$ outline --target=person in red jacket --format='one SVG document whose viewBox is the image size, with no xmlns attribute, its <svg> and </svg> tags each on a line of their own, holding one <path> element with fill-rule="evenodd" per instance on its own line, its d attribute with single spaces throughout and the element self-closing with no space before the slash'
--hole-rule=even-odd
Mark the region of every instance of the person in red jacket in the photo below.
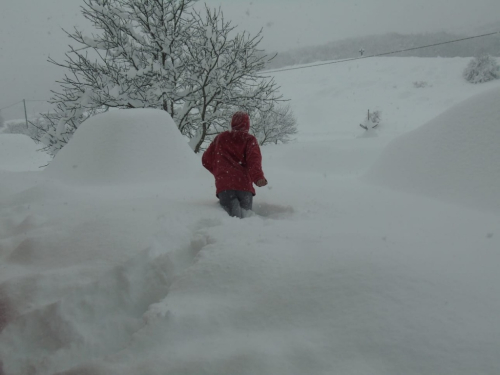
<svg viewBox="0 0 500 375">
<path fill-rule="evenodd" d="M 230 216 L 242 218 L 245 210 L 251 210 L 255 190 L 252 183 L 259 187 L 267 186 L 267 181 L 261 167 L 262 158 L 258 141 L 253 135 L 249 134 L 250 124 L 250 119 L 248 114 L 244 112 L 236 112 L 232 118 L 230 131 L 226 131 L 217 135 L 203 155 L 202 160 L 203 166 L 215 176 L 216 194 L 222 207 L 227 211 Z"/>
</svg>

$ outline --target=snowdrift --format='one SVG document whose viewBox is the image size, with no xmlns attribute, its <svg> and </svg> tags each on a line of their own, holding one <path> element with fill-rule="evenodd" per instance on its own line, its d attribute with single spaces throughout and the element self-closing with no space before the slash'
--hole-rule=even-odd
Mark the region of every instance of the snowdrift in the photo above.
<svg viewBox="0 0 500 375">
<path fill-rule="evenodd" d="M 199 161 L 190 149 L 171 118 L 166 112 L 160 110 L 144 109 L 129 109 L 109 112 L 92 117 L 83 123 L 75 133 L 72 139 L 57 155 L 44 172 L 46 176 L 66 183 L 99 185 L 104 184 L 163 182 L 192 177 L 200 172 Z"/>
<path fill-rule="evenodd" d="M 382 155 L 368 172 L 366 178 L 389 187 L 427 195 L 448 201 L 488 210 L 500 211 L 500 89 L 495 89 L 475 96 L 453 107 L 421 127 L 397 138 L 391 142 Z"/>
</svg>

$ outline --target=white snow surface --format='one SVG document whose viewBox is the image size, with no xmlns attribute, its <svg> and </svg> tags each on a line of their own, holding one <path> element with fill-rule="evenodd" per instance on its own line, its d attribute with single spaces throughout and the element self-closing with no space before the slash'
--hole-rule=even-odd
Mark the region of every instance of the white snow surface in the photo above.
<svg viewBox="0 0 500 375">
<path fill-rule="evenodd" d="M 38 151 L 42 146 L 38 145 L 26 135 L 16 134 L 0 134 L 0 171 L 16 172 L 23 171 L 40 171 L 40 168 L 48 164 L 50 157 L 46 154 Z"/>
<path fill-rule="evenodd" d="M 212 175 L 201 169 L 199 156 L 193 155 L 166 114 L 143 110 L 114 111 L 85 123 L 44 172 L 9 172 L 9 179 L 0 179 L 0 375 L 16 375 L 305 374 L 374 375 L 494 375 L 500 370 L 500 273 L 500 214 L 472 198 L 479 192 L 498 203 L 500 195 L 485 185 L 497 182 L 498 151 L 492 145 L 498 142 L 498 81 L 476 86 L 464 83 L 461 72 L 469 59 L 386 58 L 279 74 L 275 77 L 292 104 L 300 125 L 296 143 L 263 147 L 263 166 L 270 185 L 257 190 L 252 216 L 242 220 L 230 217 L 218 206 Z M 359 125 L 368 109 L 380 109 L 384 120 L 374 137 L 364 137 Z M 445 186 L 458 190 L 452 200 L 440 194 Z M 411 82 L 429 77 L 429 87 L 415 88 Z M 477 181 L 464 183 L 462 172 Z M 469 157 L 455 158 L 461 148 Z M 399 147 L 408 147 L 409 159 Z"/>
<path fill-rule="evenodd" d="M 41 172 L 51 159 L 49 155 L 38 151 L 41 147 L 27 136 L 19 134 L 4 134 L 0 133 L 0 198 L 25 189 L 30 186 L 33 186 L 42 180 Z"/>
<path fill-rule="evenodd" d="M 382 156 L 368 174 L 368 178 L 391 187 L 430 195 L 446 200 L 454 201 L 483 209 L 490 209 L 500 213 L 500 89 L 495 89 L 473 97 L 453 107 L 423 126 L 399 137 L 388 146 Z"/>
</svg>

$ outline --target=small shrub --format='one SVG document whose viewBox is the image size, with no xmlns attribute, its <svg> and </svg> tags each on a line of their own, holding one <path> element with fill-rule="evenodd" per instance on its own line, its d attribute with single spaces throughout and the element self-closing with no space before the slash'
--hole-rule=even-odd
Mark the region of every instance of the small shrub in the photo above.
<svg viewBox="0 0 500 375">
<path fill-rule="evenodd" d="M 425 81 L 416 81 L 412 83 L 415 88 L 424 88 L 429 86 L 429 84 Z"/>
<path fill-rule="evenodd" d="M 375 111 L 374 111 L 368 115 L 368 119 L 375 125 L 377 125 L 380 123 L 381 119 L 381 112 L 377 110 Z M 373 125 L 372 127 L 374 127 Z"/>
<path fill-rule="evenodd" d="M 497 62 L 495 58 L 489 55 L 481 55 L 483 56 L 476 57 L 470 61 L 463 74 L 465 79 L 469 82 L 476 84 L 491 81 L 500 78 L 500 67 Z"/>
</svg>

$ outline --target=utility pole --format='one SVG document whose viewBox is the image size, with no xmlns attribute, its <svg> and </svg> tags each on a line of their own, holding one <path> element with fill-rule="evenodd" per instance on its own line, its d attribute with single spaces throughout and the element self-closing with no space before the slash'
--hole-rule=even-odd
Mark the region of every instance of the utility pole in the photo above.
<svg viewBox="0 0 500 375">
<path fill-rule="evenodd" d="M 26 105 L 26 101 L 27 100 L 23 99 L 24 106 L 25 116 L 26 125 L 26 129 L 28 129 L 28 123 L 27 114 Z"/>
</svg>

